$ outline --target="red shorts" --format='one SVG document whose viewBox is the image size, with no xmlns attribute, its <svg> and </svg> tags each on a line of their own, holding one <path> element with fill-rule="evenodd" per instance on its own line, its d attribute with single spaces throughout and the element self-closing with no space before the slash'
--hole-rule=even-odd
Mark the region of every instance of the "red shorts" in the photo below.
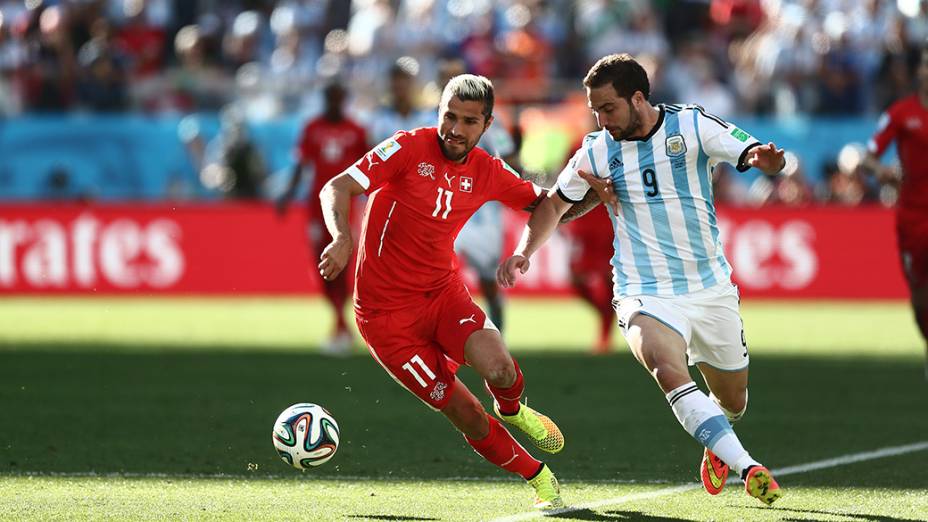
<svg viewBox="0 0 928 522">
<path fill-rule="evenodd" d="M 473 332 L 486 328 L 496 328 L 486 318 L 484 311 L 475 304 L 463 283 L 458 279 L 433 295 L 425 304 L 389 312 L 367 313 L 356 309 L 357 325 L 373 357 L 394 379 L 433 409 L 440 410 L 448 403 L 456 379 L 455 374 L 460 365 L 464 364 L 464 344 Z"/>
<path fill-rule="evenodd" d="M 910 288 L 917 288 L 928 285 L 928 215 L 923 219 L 912 219 L 900 220 L 897 224 L 897 237 L 899 245 L 900 257 L 905 275 L 909 283 Z"/>
</svg>

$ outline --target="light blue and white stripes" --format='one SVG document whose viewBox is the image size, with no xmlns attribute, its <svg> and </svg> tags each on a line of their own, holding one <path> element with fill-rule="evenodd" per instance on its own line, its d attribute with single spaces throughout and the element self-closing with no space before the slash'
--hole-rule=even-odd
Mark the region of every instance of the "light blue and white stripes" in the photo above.
<svg viewBox="0 0 928 522">
<path fill-rule="evenodd" d="M 711 177 L 714 166 L 722 161 L 737 165 L 743 151 L 757 142 L 735 127 L 706 113 L 697 106 L 660 106 L 661 115 L 656 128 L 648 139 L 615 141 L 608 132 L 602 131 L 591 134 L 558 179 L 558 189 L 565 198 L 575 201 L 581 200 L 589 187 L 576 173 L 581 169 L 600 177 L 611 177 L 619 202 L 619 215 L 612 218 L 615 233 L 613 265 L 616 296 L 647 295 L 673 296 L 696 292 L 730 280 L 731 268 L 724 255 L 712 198 Z"/>
</svg>

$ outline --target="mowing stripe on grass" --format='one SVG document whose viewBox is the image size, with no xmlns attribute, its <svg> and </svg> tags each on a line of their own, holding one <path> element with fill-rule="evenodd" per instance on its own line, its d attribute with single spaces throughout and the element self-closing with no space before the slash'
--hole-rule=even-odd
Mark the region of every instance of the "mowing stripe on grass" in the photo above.
<svg viewBox="0 0 928 522">
<path fill-rule="evenodd" d="M 7 477 L 66 478 L 138 479 L 201 480 L 286 480 L 294 481 L 385 482 L 502 482 L 520 483 L 524 481 L 520 477 L 507 475 L 485 477 L 481 476 L 455 476 L 431 478 L 410 476 L 404 477 L 349 475 L 315 475 L 308 471 L 291 473 L 277 474 L 197 473 L 130 472 L 97 472 L 93 471 L 81 472 L 27 471 L 20 470 L 0 474 L 0 480 Z M 601 485 L 669 485 L 672 481 L 660 479 L 584 479 L 585 483 Z"/>
<path fill-rule="evenodd" d="M 779 477 L 846 465 L 854 463 L 896 456 L 921 451 L 928 450 L 928 441 L 919 442 L 900 446 L 888 447 L 866 452 L 856 453 L 808 463 L 771 470 L 772 475 Z M 557 515 L 598 508 L 636 501 L 672 495 L 702 488 L 702 483 L 692 483 L 646 492 L 628 495 L 580 504 L 561 509 L 542 512 L 536 511 L 495 519 L 491 522 L 514 522 L 542 517 L 549 515 Z M 727 483 L 741 482 L 736 478 L 730 478 Z"/>
</svg>

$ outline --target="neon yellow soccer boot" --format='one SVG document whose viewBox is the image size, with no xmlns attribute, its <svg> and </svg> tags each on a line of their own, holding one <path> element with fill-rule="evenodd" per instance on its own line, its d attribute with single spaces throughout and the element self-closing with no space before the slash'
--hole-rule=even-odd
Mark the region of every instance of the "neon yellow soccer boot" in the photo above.
<svg viewBox="0 0 928 522">
<path fill-rule="evenodd" d="M 543 510 L 556 509 L 566 507 L 560 496 L 560 491 L 558 481 L 547 465 L 543 463 L 542 468 L 536 476 L 526 481 L 535 489 L 535 494 L 534 507 Z"/>
<path fill-rule="evenodd" d="M 555 423 L 548 417 L 527 406 L 527 402 L 520 405 L 519 411 L 514 415 L 505 415 L 500 412 L 498 403 L 494 401 L 494 411 L 501 420 L 525 433 L 536 447 L 545 452 L 554 454 L 559 452 L 563 449 L 565 442 L 563 435 Z"/>
</svg>

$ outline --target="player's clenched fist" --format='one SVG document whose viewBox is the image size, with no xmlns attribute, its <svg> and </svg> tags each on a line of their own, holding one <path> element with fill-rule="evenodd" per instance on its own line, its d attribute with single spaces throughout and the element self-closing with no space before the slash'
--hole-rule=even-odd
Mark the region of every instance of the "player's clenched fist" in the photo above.
<svg viewBox="0 0 928 522">
<path fill-rule="evenodd" d="M 327 245 L 320 256 L 319 271 L 324 280 L 330 281 L 334 279 L 340 274 L 347 264 L 352 250 L 352 244 L 351 240 L 343 237 L 335 238 L 329 245 Z"/>
<path fill-rule="evenodd" d="M 525 256 L 519 255 L 512 255 L 500 264 L 497 273 L 497 278 L 499 285 L 505 288 L 510 288 L 514 286 L 516 277 L 516 271 L 522 274 L 526 273 L 530 266 L 530 261 Z"/>
</svg>

